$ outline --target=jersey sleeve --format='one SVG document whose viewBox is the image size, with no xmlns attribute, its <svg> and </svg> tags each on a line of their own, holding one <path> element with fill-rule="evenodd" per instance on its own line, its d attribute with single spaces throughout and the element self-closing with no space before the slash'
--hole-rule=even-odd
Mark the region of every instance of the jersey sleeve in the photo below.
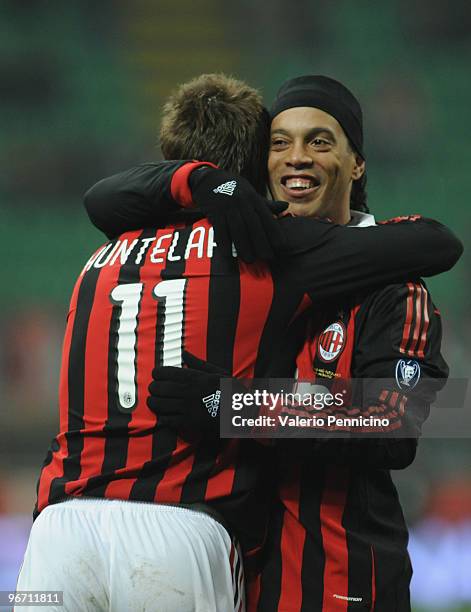
<svg viewBox="0 0 471 612">
<path fill-rule="evenodd" d="M 313 301 L 338 299 L 356 293 L 370 292 L 391 283 L 402 282 L 424 276 L 432 276 L 450 269 L 461 256 L 463 248 L 461 242 L 448 228 L 436 221 L 416 216 L 410 219 L 384 225 L 367 227 L 352 227 L 337 225 L 319 219 L 289 218 L 281 219 L 288 244 L 287 253 L 280 257 L 275 266 L 275 272 L 298 290 L 308 293 Z"/>
<path fill-rule="evenodd" d="M 385 413 L 394 412 L 402 419 L 412 437 L 420 437 L 422 424 L 429 414 L 430 405 L 436 398 L 437 393 L 445 384 L 449 373 L 449 369 L 441 353 L 442 326 L 439 312 L 434 305 L 425 284 L 421 282 L 410 282 L 403 285 L 393 285 L 378 293 L 374 300 L 363 305 L 359 315 L 364 320 L 360 324 L 360 330 L 352 367 L 353 377 L 365 380 L 362 390 L 363 404 L 381 403 Z M 390 381 L 389 387 L 384 389 L 381 379 Z"/>
<path fill-rule="evenodd" d="M 165 161 L 158 163 L 148 163 L 139 165 L 99 181 L 87 191 L 84 197 L 85 207 L 92 223 L 110 239 L 114 238 L 124 232 L 147 227 L 163 227 L 169 223 L 178 221 L 180 216 L 184 220 L 186 212 L 185 210 L 193 207 L 189 182 L 190 175 L 195 169 L 213 165 L 205 162 L 179 161 Z"/>
<path fill-rule="evenodd" d="M 401 432 L 395 437 L 357 437 L 353 431 L 351 438 L 333 439 L 322 439 L 315 441 L 311 452 L 329 462 L 361 466 L 366 469 L 401 469 L 407 467 L 414 459 L 423 423 L 429 415 L 431 403 L 435 400 L 438 391 L 445 385 L 449 371 L 440 351 L 442 334 L 441 319 L 425 285 L 420 282 L 410 282 L 403 285 L 392 285 L 377 293 L 363 303 L 358 313 L 358 334 L 356 339 L 352 365 L 352 376 L 357 382 L 352 402 L 356 416 L 372 416 L 389 419 L 392 431 Z"/>
</svg>

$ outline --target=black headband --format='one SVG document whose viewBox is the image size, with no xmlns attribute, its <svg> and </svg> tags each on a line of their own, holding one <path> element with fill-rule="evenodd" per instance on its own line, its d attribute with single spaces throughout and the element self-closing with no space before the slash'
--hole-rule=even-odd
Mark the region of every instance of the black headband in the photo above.
<svg viewBox="0 0 471 612">
<path fill-rule="evenodd" d="M 363 146 L 363 131 L 362 112 L 359 102 L 347 88 L 336 80 L 323 76 L 308 75 L 294 78 L 287 81 L 280 87 L 270 111 L 271 120 L 282 111 L 296 107 L 313 107 L 324 111 L 336 119 L 341 126 L 357 153 L 364 159 Z"/>
</svg>

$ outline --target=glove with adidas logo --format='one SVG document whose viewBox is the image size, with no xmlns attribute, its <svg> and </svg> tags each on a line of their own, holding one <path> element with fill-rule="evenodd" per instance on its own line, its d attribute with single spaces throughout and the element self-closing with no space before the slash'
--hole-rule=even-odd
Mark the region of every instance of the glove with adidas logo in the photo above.
<svg viewBox="0 0 471 612">
<path fill-rule="evenodd" d="M 232 256 L 232 244 L 233 242 L 239 258 L 248 264 L 258 260 L 271 260 L 285 246 L 284 237 L 274 216 L 286 210 L 288 204 L 284 202 L 272 202 L 260 196 L 247 180 L 237 175 L 215 168 L 205 167 L 193 171 L 189 181 L 193 202 L 203 212 L 214 227 L 215 239 L 222 252 L 228 256 Z"/>
<path fill-rule="evenodd" d="M 153 380 L 149 387 L 150 395 L 147 400 L 147 405 L 158 417 L 158 423 L 179 431 L 202 434 L 217 437 L 219 433 L 219 406 L 221 397 L 220 384 L 220 378 L 228 378 L 232 376 L 220 368 L 199 359 L 190 353 L 183 351 L 183 362 L 189 367 L 183 368 L 167 366 L 155 368 L 152 373 Z"/>
</svg>

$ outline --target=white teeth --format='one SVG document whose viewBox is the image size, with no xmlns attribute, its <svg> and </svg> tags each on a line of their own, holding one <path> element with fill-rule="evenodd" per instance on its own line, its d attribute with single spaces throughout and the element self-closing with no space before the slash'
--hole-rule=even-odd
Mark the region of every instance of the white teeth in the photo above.
<svg viewBox="0 0 471 612">
<path fill-rule="evenodd" d="M 288 178 L 286 181 L 286 187 L 289 189 L 294 189 L 299 188 L 304 189 L 308 189 L 314 186 L 313 181 L 309 179 L 301 178 Z"/>
</svg>

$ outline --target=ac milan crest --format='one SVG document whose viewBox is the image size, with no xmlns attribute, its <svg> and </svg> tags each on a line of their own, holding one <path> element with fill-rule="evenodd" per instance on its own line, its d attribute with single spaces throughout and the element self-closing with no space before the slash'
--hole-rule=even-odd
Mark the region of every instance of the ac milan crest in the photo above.
<svg viewBox="0 0 471 612">
<path fill-rule="evenodd" d="M 346 340 L 346 329 L 342 322 L 335 322 L 328 326 L 319 337 L 318 346 L 318 353 L 321 360 L 325 362 L 331 362 L 338 358 L 344 348 Z"/>
</svg>

